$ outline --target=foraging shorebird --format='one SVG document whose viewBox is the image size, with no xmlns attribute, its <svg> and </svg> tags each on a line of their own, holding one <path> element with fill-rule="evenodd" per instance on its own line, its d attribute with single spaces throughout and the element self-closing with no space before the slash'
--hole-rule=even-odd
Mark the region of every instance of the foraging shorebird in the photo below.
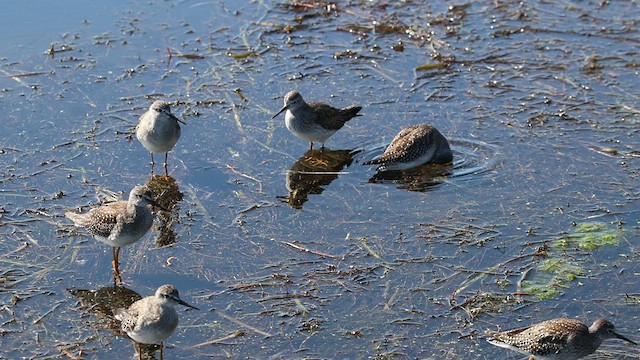
<svg viewBox="0 0 640 360">
<path fill-rule="evenodd" d="M 410 126 L 400 131 L 394 138 L 383 154 L 377 158 L 363 163 L 363 165 L 380 164 L 379 170 L 383 171 L 394 170 L 406 170 L 427 163 L 447 163 L 452 161 L 453 157 L 447 140 L 436 128 L 426 124 L 419 124 Z"/>
<path fill-rule="evenodd" d="M 128 199 L 105 204 L 86 213 L 82 214 L 66 211 L 65 216 L 73 221 L 75 226 L 85 228 L 99 241 L 112 247 L 113 259 L 113 277 L 122 283 L 119 268 L 119 254 L 121 247 L 135 243 L 149 230 L 153 222 L 153 215 L 146 206 L 150 204 L 163 208 L 153 200 L 150 190 L 145 186 L 136 186 L 131 191 Z"/>
<path fill-rule="evenodd" d="M 300 139 L 310 142 L 310 150 L 313 150 L 313 142 L 321 142 L 324 149 L 324 143 L 327 139 L 344 126 L 345 123 L 354 117 L 359 116 L 358 112 L 363 108 L 359 106 L 351 106 L 341 109 L 335 108 L 327 104 L 316 102 L 312 102 L 306 103 L 298 91 L 289 91 L 284 98 L 284 106 L 271 118 L 273 119 L 286 110 L 285 123 L 288 130 Z"/>
<path fill-rule="evenodd" d="M 590 327 L 575 319 L 559 318 L 546 321 L 529 326 L 513 330 L 502 332 L 488 330 L 484 331 L 489 337 L 488 342 L 494 345 L 508 349 L 530 356 L 530 359 L 553 360 L 572 360 L 579 359 L 594 353 L 605 340 L 615 338 L 621 339 L 635 345 L 636 343 L 615 332 L 613 324 L 606 319 L 598 319 Z"/>
<path fill-rule="evenodd" d="M 178 314 L 174 307 L 177 304 L 200 310 L 196 307 L 191 305 L 180 299 L 178 290 L 172 285 L 163 285 L 157 289 L 154 295 L 146 297 L 135 302 L 128 308 L 114 309 L 115 318 L 121 322 L 122 330 L 127 333 L 129 337 L 137 343 L 148 344 L 156 344 L 160 345 L 160 358 L 163 359 L 163 343 L 165 339 L 172 335 L 178 325 L 179 321 Z M 142 359 L 142 352 L 136 344 L 140 360 Z"/>
<path fill-rule="evenodd" d="M 165 158 L 163 166 L 165 170 L 165 175 L 168 174 L 167 167 L 168 152 L 171 151 L 179 139 L 181 134 L 180 123 L 185 124 L 182 120 L 179 119 L 171 113 L 169 102 L 158 100 L 152 103 L 148 110 L 140 116 L 139 121 L 136 127 L 136 136 L 145 148 L 150 151 L 152 170 L 153 174 L 155 164 L 153 154 L 156 153 L 165 153 Z"/>
</svg>

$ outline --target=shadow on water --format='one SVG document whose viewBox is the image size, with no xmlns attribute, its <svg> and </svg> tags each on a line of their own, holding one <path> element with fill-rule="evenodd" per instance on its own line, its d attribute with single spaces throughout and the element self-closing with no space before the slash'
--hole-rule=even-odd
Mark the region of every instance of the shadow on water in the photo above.
<svg viewBox="0 0 640 360">
<path fill-rule="evenodd" d="M 290 207 L 297 209 L 301 209 L 303 205 L 308 199 L 308 194 L 321 194 L 327 186 L 339 176 L 343 168 L 351 165 L 355 154 L 352 150 L 331 150 L 326 148 L 319 150 L 309 150 L 296 161 L 286 173 L 286 187 L 289 192 L 288 196 L 280 196 Z"/>
<path fill-rule="evenodd" d="M 125 334 L 121 329 L 120 322 L 114 318 L 113 310 L 119 308 L 127 308 L 136 301 L 142 299 L 142 296 L 136 292 L 123 286 L 109 286 L 103 287 L 96 290 L 76 288 L 71 288 L 67 289 L 68 293 L 75 297 L 80 301 L 83 308 L 91 310 L 98 318 L 107 320 L 106 327 L 113 330 L 115 335 L 121 335 Z M 102 322 L 99 326 L 106 326 Z"/>
<path fill-rule="evenodd" d="M 499 151 L 498 147 L 481 141 L 462 139 L 449 140 L 454 156 L 453 162 L 448 164 L 436 164 L 428 163 L 405 171 L 378 171 L 369 179 L 368 183 L 383 184 L 394 184 L 400 189 L 422 192 L 432 190 L 442 184 L 447 183 L 471 183 L 481 181 L 495 172 L 499 163 Z M 370 158 L 381 153 L 385 145 L 379 145 L 370 150 L 365 150 L 365 157 Z"/>
</svg>

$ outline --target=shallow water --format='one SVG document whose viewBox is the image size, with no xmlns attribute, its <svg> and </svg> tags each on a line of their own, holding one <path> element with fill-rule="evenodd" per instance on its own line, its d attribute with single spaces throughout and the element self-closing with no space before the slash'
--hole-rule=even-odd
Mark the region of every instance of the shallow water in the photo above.
<svg viewBox="0 0 640 360">
<path fill-rule="evenodd" d="M 148 2 L 120 1 L 101 6 L 84 2 L 11 2 L 5 3 L 0 19 L 8 30 L 0 34 L 6 52 L 0 55 L 0 109 L 3 113 L 0 155 L 0 229 L 3 289 L 0 358 L 130 358 L 135 350 L 108 312 L 117 303 L 107 296 L 107 306 L 97 306 L 79 295 L 111 287 L 111 250 L 71 226 L 63 213 L 126 195 L 133 186 L 151 180 L 147 152 L 132 135 L 137 118 L 156 97 L 178 102 L 171 110 L 185 121 L 182 138 L 169 157 L 170 179 L 153 178 L 165 201 L 177 202 L 171 213 L 160 213 L 152 233 L 120 253 L 126 288 L 146 297 L 164 283 L 176 284 L 183 298 L 203 310 L 179 310 L 182 322 L 165 349 L 166 358 L 474 358 L 520 358 L 484 342 L 483 329 L 509 328 L 565 315 L 587 322 L 607 316 L 623 334 L 638 342 L 640 199 L 639 191 L 638 26 L 640 11 L 635 2 L 493 2 L 449 7 L 447 3 L 353 1 L 339 4 L 213 1 Z M 396 179 L 372 182 L 376 169 L 360 164 L 380 152 L 403 126 L 425 122 L 435 125 L 450 140 L 455 159 L 451 169 L 405 174 Z M 308 101 L 324 101 L 336 106 L 363 105 L 363 112 L 327 141 L 327 166 L 313 161 L 307 144 L 287 132 L 282 116 L 272 119 L 287 90 L 298 89 Z M 639 358 L 639 349 L 608 340 L 594 358 Z M 616 240 L 593 249 L 582 245 L 587 238 Z M 586 233 L 575 230 L 596 222 L 600 230 Z M 551 294 L 527 287 L 527 281 L 555 291 Z M 567 264 L 549 271 L 548 263 Z"/>
</svg>

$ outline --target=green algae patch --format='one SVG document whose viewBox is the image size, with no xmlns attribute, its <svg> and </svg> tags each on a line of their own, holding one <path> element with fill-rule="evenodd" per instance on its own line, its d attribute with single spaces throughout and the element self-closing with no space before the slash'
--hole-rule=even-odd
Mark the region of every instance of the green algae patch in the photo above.
<svg viewBox="0 0 640 360">
<path fill-rule="evenodd" d="M 553 281 L 552 279 L 546 279 L 550 281 L 548 283 L 541 281 L 542 279 L 539 278 L 534 280 L 526 280 L 521 282 L 522 291 L 529 294 L 533 295 L 536 299 L 540 300 L 551 299 L 556 297 L 560 295 L 560 289 L 557 287 L 552 285 Z"/>
<path fill-rule="evenodd" d="M 611 226 L 602 222 L 588 222 L 586 223 L 578 224 L 572 232 L 559 238 L 553 245 L 554 248 L 559 248 L 563 249 L 575 246 L 581 249 L 592 251 L 607 245 L 618 245 L 620 234 L 618 228 L 611 228 Z"/>
<path fill-rule="evenodd" d="M 573 281 L 579 276 L 585 273 L 584 269 L 579 266 L 574 262 L 558 258 L 549 258 L 540 263 L 535 274 L 530 279 L 521 281 L 521 287 L 523 292 L 533 295 L 537 299 L 541 300 L 553 298 L 559 296 L 563 288 L 569 287 L 569 283 Z"/>
<path fill-rule="evenodd" d="M 547 259 L 539 266 L 539 270 L 555 274 L 565 279 L 574 280 L 578 276 L 584 274 L 584 269 L 576 265 L 569 261 L 565 261 L 564 259 Z"/>
<path fill-rule="evenodd" d="M 586 223 L 578 224 L 576 226 L 576 232 L 583 233 L 599 232 L 607 229 L 607 225 L 605 223 L 601 222 L 590 222 Z"/>
<path fill-rule="evenodd" d="M 583 276 L 586 272 L 577 257 L 563 255 L 572 250 L 594 251 L 605 246 L 619 245 L 622 231 L 613 225 L 603 222 L 586 222 L 577 225 L 569 232 L 550 241 L 550 247 L 545 253 L 546 258 L 538 264 L 531 267 L 531 273 L 520 283 L 521 291 L 540 300 L 554 298 L 561 295 L 563 289 L 569 287 L 571 282 L 575 281 L 578 277 Z"/>
<path fill-rule="evenodd" d="M 570 261 L 566 261 L 563 259 L 547 259 L 539 266 L 539 270 L 542 271 L 554 274 L 557 279 L 556 281 L 561 284 L 575 280 L 579 276 L 584 274 L 585 272 L 583 268 Z"/>
</svg>

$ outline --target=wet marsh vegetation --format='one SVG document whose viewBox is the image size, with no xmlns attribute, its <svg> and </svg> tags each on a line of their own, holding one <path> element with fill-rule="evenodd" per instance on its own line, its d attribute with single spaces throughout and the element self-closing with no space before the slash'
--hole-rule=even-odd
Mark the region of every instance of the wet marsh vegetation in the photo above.
<svg viewBox="0 0 640 360">
<path fill-rule="evenodd" d="M 1 267 L 0 358 L 133 358 L 134 347 L 114 322 L 108 305 L 149 295 L 161 284 L 175 284 L 184 299 L 200 308 L 200 312 L 179 310 L 181 323 L 164 350 L 166 358 L 448 358 L 469 359 L 520 358 L 484 342 L 483 329 L 506 329 L 564 315 L 588 322 L 605 316 L 628 338 L 639 341 L 640 212 L 639 5 L 635 2 L 475 2 L 281 1 L 132 1 L 96 5 L 74 0 L 63 6 L 50 2 L 8 4 L 0 19 L 12 30 L 3 35 L 7 51 L 0 56 L 0 104 L 3 133 L 0 142 L 0 240 Z M 72 226 L 63 213 L 126 197 L 125 191 L 147 182 L 168 212 L 159 211 L 152 232 L 120 253 L 124 299 L 112 291 L 111 250 Z M 390 176 L 360 163 L 378 156 L 402 126 L 429 122 L 450 140 L 455 162 L 446 168 L 430 166 Z M 285 128 L 283 118 L 270 119 L 282 106 L 282 96 L 295 88 L 309 101 L 323 101 L 338 107 L 361 105 L 363 113 L 327 140 L 322 162 Z M 171 101 L 173 113 L 187 123 L 169 159 L 169 176 L 150 177 L 149 154 L 134 137 L 135 122 L 155 98 Z M 640 349 L 610 340 L 592 358 L 636 359 Z M 158 356 L 152 347 L 145 357 Z"/>
</svg>

